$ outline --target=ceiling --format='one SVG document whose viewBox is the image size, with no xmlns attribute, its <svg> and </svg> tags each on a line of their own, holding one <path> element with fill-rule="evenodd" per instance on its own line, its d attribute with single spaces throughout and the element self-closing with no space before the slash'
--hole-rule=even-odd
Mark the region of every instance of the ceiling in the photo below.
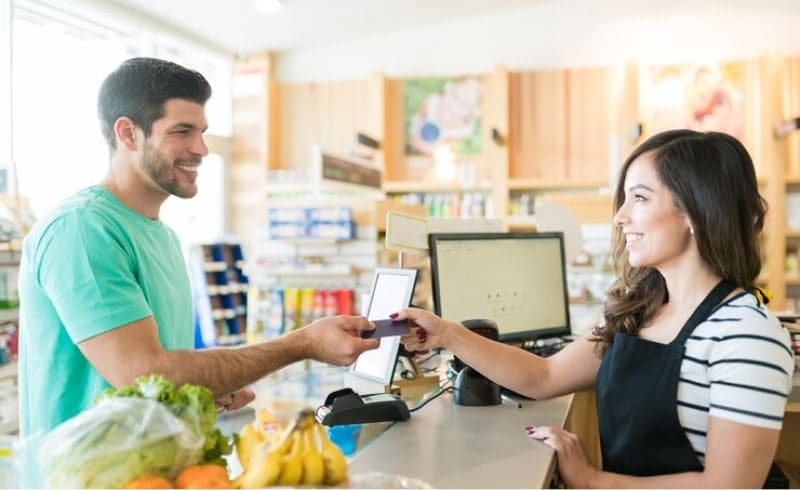
<svg viewBox="0 0 800 490">
<path fill-rule="evenodd" d="M 225 51 L 233 53 L 246 53 L 265 50 L 282 51 L 340 43 L 399 31 L 410 30 L 428 25 L 470 17 L 479 16 L 540 3 L 545 0 L 284 0 L 284 7 L 277 13 L 263 13 L 256 8 L 256 0 L 112 0 L 118 5 L 153 18 L 161 23 L 172 25 Z"/>
</svg>

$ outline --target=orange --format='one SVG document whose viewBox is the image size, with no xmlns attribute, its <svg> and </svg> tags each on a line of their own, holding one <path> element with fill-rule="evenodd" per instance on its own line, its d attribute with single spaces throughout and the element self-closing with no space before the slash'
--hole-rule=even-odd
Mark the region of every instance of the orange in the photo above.
<svg viewBox="0 0 800 490">
<path fill-rule="evenodd" d="M 176 480 L 176 488 L 183 489 L 196 489 L 200 488 L 211 489 L 228 489 L 232 488 L 227 472 L 223 467 L 213 464 L 205 464 L 203 465 L 194 465 L 184 468 L 178 476 Z"/>
<path fill-rule="evenodd" d="M 174 488 L 171 483 L 171 482 L 162 477 L 148 474 L 139 477 L 127 483 L 124 487 L 126 489 L 170 489 Z"/>
</svg>

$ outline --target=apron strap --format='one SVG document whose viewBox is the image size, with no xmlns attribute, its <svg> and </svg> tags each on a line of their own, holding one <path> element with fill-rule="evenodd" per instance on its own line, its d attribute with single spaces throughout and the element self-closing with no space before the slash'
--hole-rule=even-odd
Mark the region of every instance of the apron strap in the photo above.
<svg viewBox="0 0 800 490">
<path fill-rule="evenodd" d="M 737 288 L 736 284 L 724 278 L 717 284 L 696 309 L 681 330 L 673 342 L 675 343 L 684 344 L 686 340 L 694 330 L 696 326 L 705 320 L 719 303 L 733 291 Z"/>
</svg>

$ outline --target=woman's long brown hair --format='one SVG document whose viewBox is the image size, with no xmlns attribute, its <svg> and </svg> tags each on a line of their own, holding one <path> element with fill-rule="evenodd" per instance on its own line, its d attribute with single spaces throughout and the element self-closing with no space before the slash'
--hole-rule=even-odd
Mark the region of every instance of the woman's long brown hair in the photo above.
<svg viewBox="0 0 800 490">
<path fill-rule="evenodd" d="M 651 154 L 659 180 L 669 189 L 676 206 L 687 215 L 694 228 L 694 237 L 701 257 L 715 274 L 747 290 L 755 289 L 755 281 L 761 269 L 759 235 L 763 227 L 767 204 L 759 193 L 753 163 L 747 151 L 739 141 L 727 134 L 714 132 L 702 133 L 689 130 L 671 130 L 654 135 L 634 150 L 622 166 L 615 194 L 614 209 L 619 210 L 625 199 L 624 185 L 629 166 L 644 153 Z M 656 269 L 648 267 L 630 267 L 622 229 L 615 227 L 612 239 L 613 258 L 618 277 L 609 289 L 604 311 L 604 327 L 596 329 L 601 353 L 611 344 L 616 333 L 634 335 L 651 321 L 658 310 L 668 299 L 665 281 Z"/>
</svg>

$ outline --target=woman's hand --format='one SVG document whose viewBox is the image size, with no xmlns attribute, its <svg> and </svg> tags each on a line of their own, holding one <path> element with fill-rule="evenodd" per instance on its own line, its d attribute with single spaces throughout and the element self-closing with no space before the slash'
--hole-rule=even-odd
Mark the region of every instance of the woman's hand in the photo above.
<svg viewBox="0 0 800 490">
<path fill-rule="evenodd" d="M 408 319 L 410 324 L 411 330 L 409 335 L 401 337 L 401 341 L 407 349 L 411 351 L 420 350 L 427 350 L 441 347 L 445 347 L 446 337 L 451 323 L 430 312 L 415 308 L 409 308 L 390 316 L 395 321 Z"/>
<path fill-rule="evenodd" d="M 568 488 L 588 488 L 593 478 L 594 474 L 598 472 L 589 462 L 584 449 L 577 436 L 574 434 L 555 427 L 540 426 L 538 427 L 528 427 L 527 431 L 530 438 L 540 440 L 556 450 L 558 461 L 558 471 Z"/>
</svg>

